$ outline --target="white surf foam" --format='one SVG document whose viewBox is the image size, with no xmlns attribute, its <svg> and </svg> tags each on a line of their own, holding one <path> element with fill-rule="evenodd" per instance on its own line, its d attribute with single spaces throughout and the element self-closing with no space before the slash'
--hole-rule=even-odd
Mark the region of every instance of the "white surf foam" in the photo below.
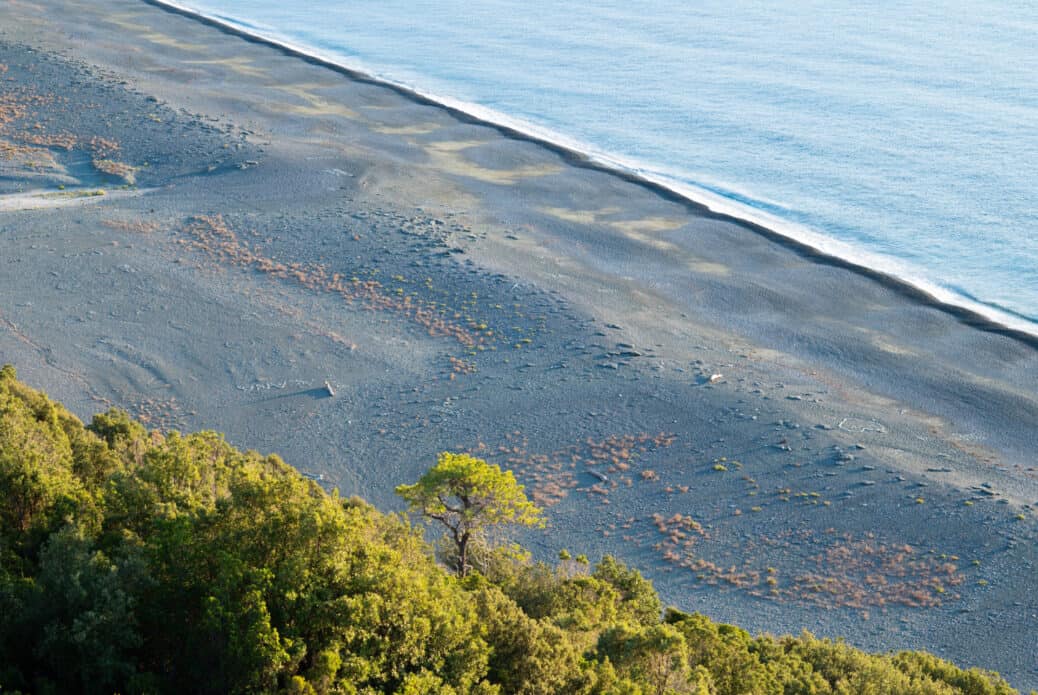
<svg viewBox="0 0 1038 695">
<path fill-rule="evenodd" d="M 1038 336 L 1038 323 L 963 295 L 926 278 L 920 270 L 896 259 L 871 252 L 808 227 L 781 218 L 762 210 L 683 180 L 675 172 L 664 173 L 643 162 L 618 156 L 536 124 L 504 114 L 484 106 L 436 93 L 383 74 L 360 61 L 325 52 L 283 36 L 271 28 L 257 29 L 255 25 L 235 18 L 212 14 L 173 0 L 145 0 L 201 19 L 237 33 L 301 56 L 339 68 L 443 106 L 488 124 L 506 129 L 529 139 L 571 152 L 596 164 L 662 187 L 713 212 L 757 225 L 821 253 L 871 272 L 879 273 L 925 293 L 939 303 L 969 311 L 991 322 L 1022 333 Z M 745 198 L 756 198 L 748 192 L 733 191 Z M 779 203 L 770 203 L 774 206 L 789 208 Z"/>
</svg>

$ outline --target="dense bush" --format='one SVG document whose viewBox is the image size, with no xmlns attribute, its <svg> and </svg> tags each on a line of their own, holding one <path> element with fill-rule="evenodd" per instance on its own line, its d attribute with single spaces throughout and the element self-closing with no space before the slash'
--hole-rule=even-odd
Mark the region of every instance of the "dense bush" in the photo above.
<svg viewBox="0 0 1038 695">
<path fill-rule="evenodd" d="M 565 558 L 557 567 L 501 558 L 490 568 L 459 579 L 436 564 L 430 548 L 402 516 L 382 514 L 364 502 L 328 494 L 274 456 L 238 452 L 213 431 L 187 435 L 150 433 L 118 410 L 99 415 L 86 427 L 63 407 L 17 381 L 12 367 L 0 374 L 0 691 L 50 693 L 439 693 L 734 694 L 867 693 L 988 695 L 1014 692 L 994 674 L 963 670 L 927 654 L 869 655 L 840 643 L 810 637 L 753 637 L 740 629 L 662 607 L 649 581 L 608 556 L 595 566 Z"/>
</svg>

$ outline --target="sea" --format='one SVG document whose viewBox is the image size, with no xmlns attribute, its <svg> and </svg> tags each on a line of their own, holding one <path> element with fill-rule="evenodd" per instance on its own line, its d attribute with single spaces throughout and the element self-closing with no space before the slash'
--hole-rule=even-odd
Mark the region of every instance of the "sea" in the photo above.
<svg viewBox="0 0 1038 695">
<path fill-rule="evenodd" d="M 579 151 L 603 163 L 659 182 L 716 210 L 753 221 L 833 255 L 899 277 L 952 304 L 964 306 L 1012 328 L 1038 334 L 1038 4 L 1031 0 L 969 1 L 879 0 L 594 0 L 177 0 L 176 4 L 416 92 L 482 118 Z"/>
</svg>

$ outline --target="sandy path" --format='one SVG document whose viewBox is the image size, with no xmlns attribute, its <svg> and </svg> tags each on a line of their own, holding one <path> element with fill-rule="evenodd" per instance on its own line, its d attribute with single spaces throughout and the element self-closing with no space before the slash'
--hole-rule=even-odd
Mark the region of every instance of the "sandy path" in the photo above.
<svg viewBox="0 0 1038 695">
<path fill-rule="evenodd" d="M 143 195 L 150 191 L 141 189 L 127 190 L 106 190 L 94 188 L 77 189 L 72 187 L 58 191 L 48 190 L 38 190 L 12 194 L 0 195 L 0 211 L 7 212 L 26 210 L 40 210 L 54 208 L 66 208 L 100 203 Z"/>
</svg>

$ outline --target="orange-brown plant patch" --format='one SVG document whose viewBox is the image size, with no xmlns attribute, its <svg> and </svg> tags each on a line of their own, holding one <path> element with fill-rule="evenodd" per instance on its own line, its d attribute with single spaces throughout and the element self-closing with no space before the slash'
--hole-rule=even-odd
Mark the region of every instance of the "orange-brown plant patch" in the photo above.
<svg viewBox="0 0 1038 695">
<path fill-rule="evenodd" d="M 489 337 L 472 331 L 462 324 L 444 316 L 434 304 L 414 295 L 400 295 L 391 293 L 377 280 L 348 279 L 318 263 L 285 263 L 266 256 L 241 239 L 220 215 L 191 217 L 183 227 L 190 238 L 181 242 L 189 248 L 199 252 L 220 264 L 250 269 L 280 280 L 293 282 L 312 291 L 338 296 L 350 305 L 357 304 L 369 310 L 393 313 L 406 317 L 423 327 L 430 336 L 451 338 L 469 349 L 489 342 Z"/>
<path fill-rule="evenodd" d="M 54 103 L 56 97 L 49 95 L 39 95 L 26 86 L 0 86 L 0 135 L 18 144 L 70 150 L 79 142 L 75 136 L 65 132 L 53 132 L 43 123 L 38 121 L 30 122 L 41 108 Z"/>
<path fill-rule="evenodd" d="M 731 586 L 761 598 L 816 606 L 828 609 L 845 608 L 860 610 L 898 606 L 914 608 L 933 608 L 960 597 L 952 589 L 964 583 L 965 577 L 955 563 L 918 550 L 911 545 L 879 542 L 870 534 L 860 538 L 847 533 L 827 540 L 821 551 L 804 559 L 792 550 L 797 543 L 811 542 L 811 533 L 803 532 L 774 537 L 760 536 L 760 545 L 748 541 L 740 550 L 745 559 L 742 566 L 725 565 L 709 560 L 694 548 L 698 541 L 709 537 L 698 525 L 686 528 L 688 522 L 679 515 L 666 519 L 658 514 L 652 518 L 662 539 L 653 546 L 665 563 L 693 572 L 698 581 L 708 586 Z M 791 566 L 796 569 L 784 572 L 775 568 Z"/>
<path fill-rule="evenodd" d="M 88 143 L 88 147 L 97 159 L 106 159 L 119 152 L 121 148 L 120 144 L 116 141 L 98 136 L 93 136 Z"/>
<path fill-rule="evenodd" d="M 161 225 L 157 223 L 140 220 L 131 221 L 121 220 L 103 220 L 102 224 L 107 227 L 119 231 L 140 234 L 149 234 L 157 231 L 161 229 Z"/>
<path fill-rule="evenodd" d="M 587 438 L 583 443 L 571 445 L 546 454 L 530 452 L 528 439 L 519 432 L 506 434 L 504 443 L 491 447 L 481 441 L 470 453 L 483 456 L 516 472 L 530 486 L 531 498 L 541 507 L 550 507 L 564 499 L 574 489 L 582 491 L 601 504 L 609 504 L 609 495 L 623 486 L 630 487 L 632 480 L 622 475 L 645 454 L 671 446 L 676 438 L 670 433 L 648 434 L 611 435 L 603 439 Z M 579 488 L 577 474 L 584 471 L 588 472 L 597 480 L 587 487 Z"/>
<path fill-rule="evenodd" d="M 136 174 L 137 168 L 125 163 L 107 159 L 98 159 L 96 158 L 91 161 L 95 169 L 103 173 L 120 178 L 126 183 L 131 185 L 136 182 Z"/>
</svg>

